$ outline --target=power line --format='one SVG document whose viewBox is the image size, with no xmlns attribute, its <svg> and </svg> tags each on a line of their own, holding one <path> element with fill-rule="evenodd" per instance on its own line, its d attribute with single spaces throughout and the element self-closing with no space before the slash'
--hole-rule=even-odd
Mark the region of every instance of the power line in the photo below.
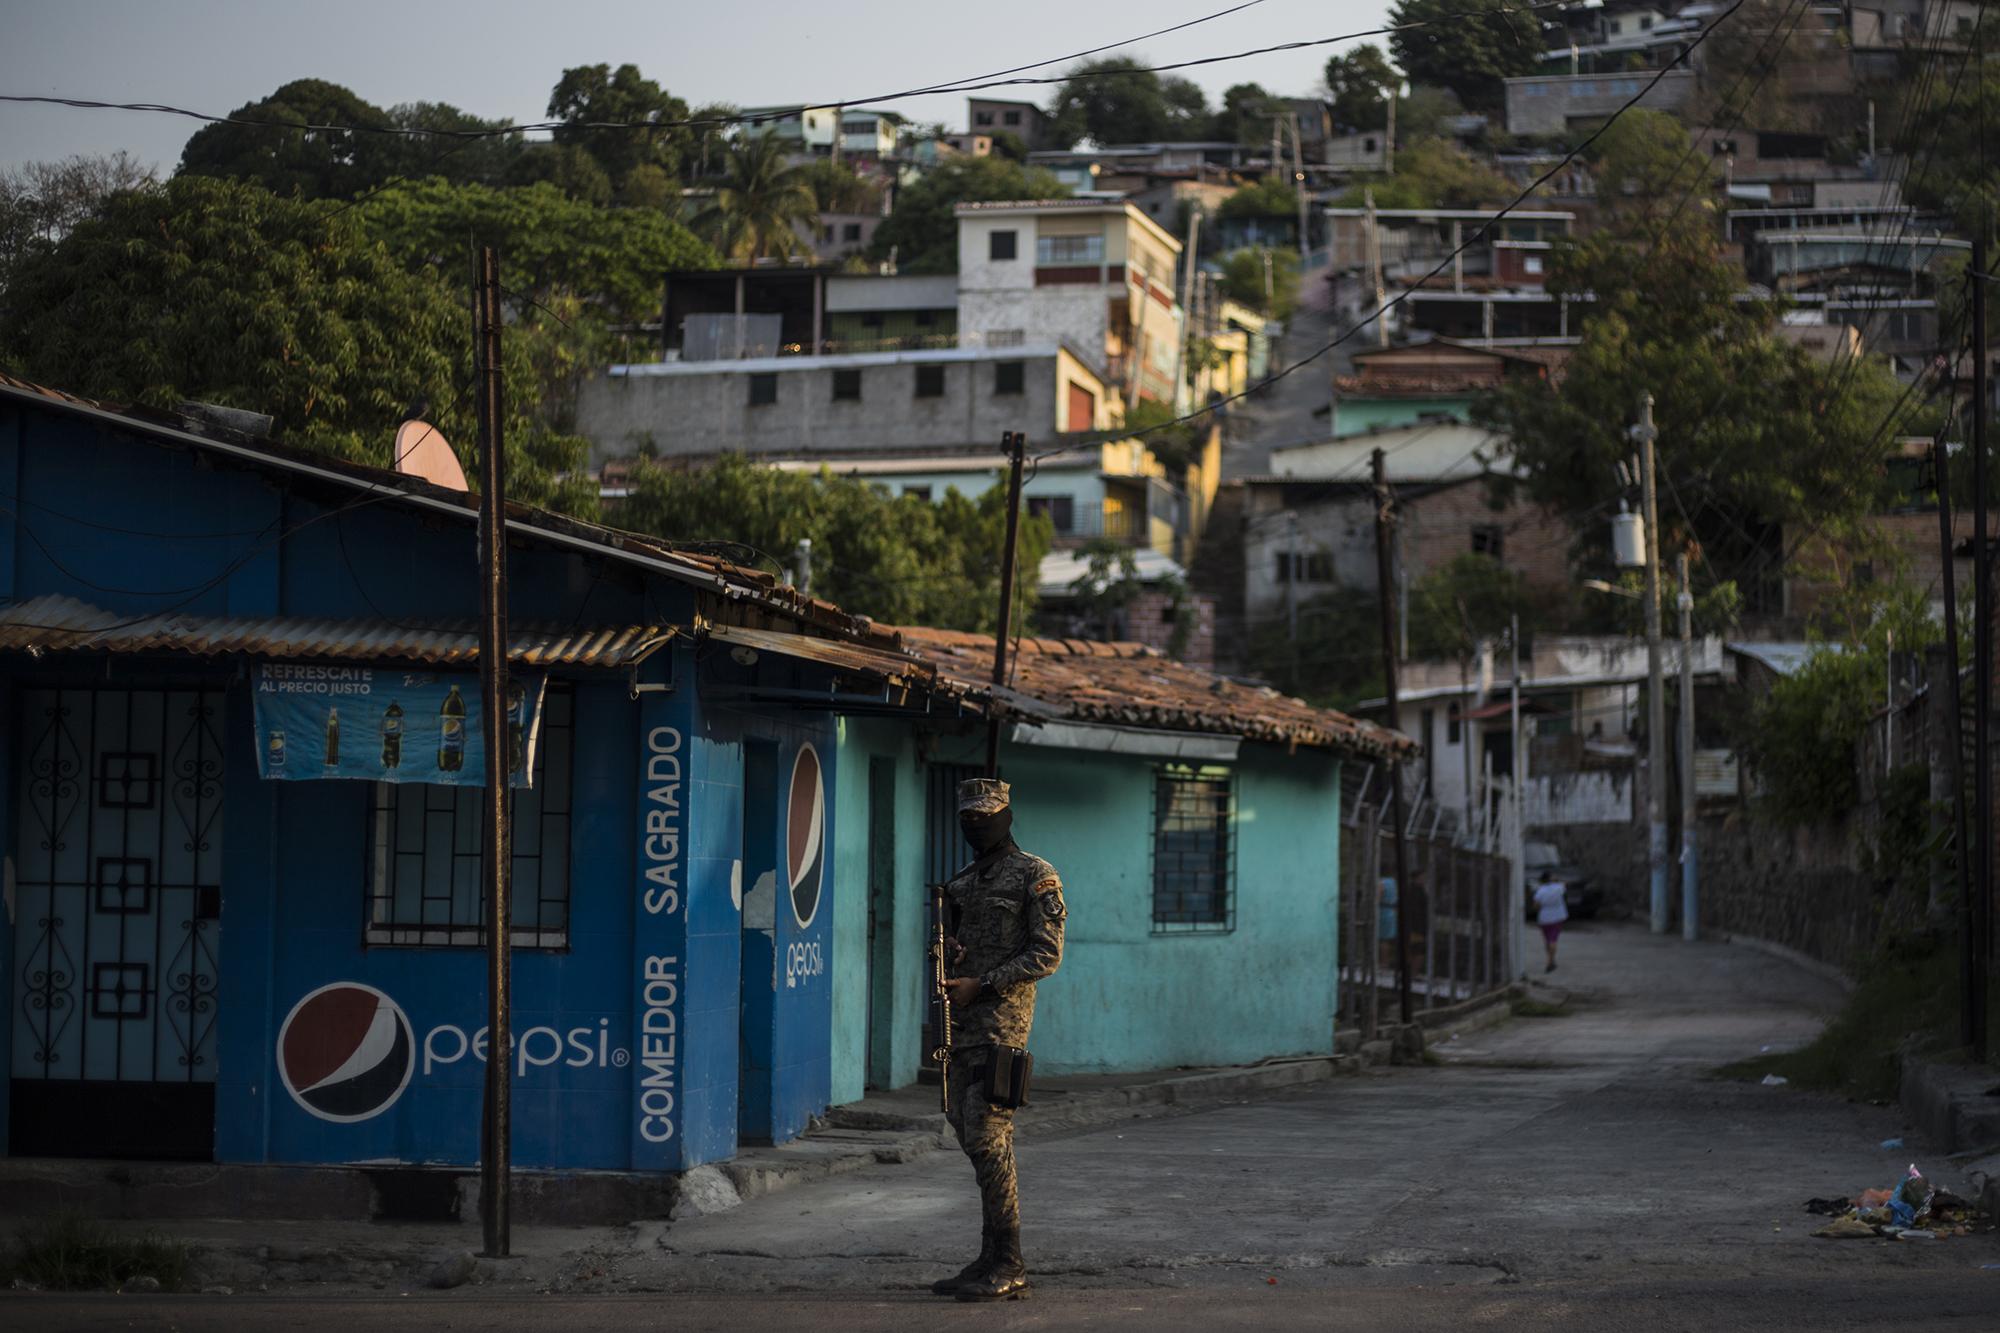
<svg viewBox="0 0 2000 1333">
<path fill-rule="evenodd" d="M 1446 269 L 1460 255 L 1487 236 L 1497 224 L 1527 201 L 1539 188 L 1565 168 L 1614 125 L 1713 33 L 1748 1 L 1736 0 L 1707 26 L 1671 61 L 1659 68 L 1649 80 L 1601 124 L 1441 259 L 1438 264 L 1387 302 L 1314 351 L 1268 375 L 1256 384 L 1196 410 L 1152 425 L 1105 435 L 1108 440 L 1131 439 L 1198 419 L 1231 402 L 1240 401 L 1315 362 L 1410 298 Z M 1042 457 L 1076 446 L 1073 441 L 1035 456 Z"/>
<path fill-rule="evenodd" d="M 795 117 L 803 110 L 892 102 L 918 97 L 1008 87 L 1058 85 L 1076 79 L 1121 78 L 1144 73 L 1165 73 L 1447 24 L 1472 15 L 1468 12 L 1311 39 L 1302 39 L 1229 53 L 1154 65 L 1104 70 L 1072 70 L 1060 75 L 1029 77 L 978 76 L 881 94 L 802 102 L 781 111 L 646 121 L 537 121 L 474 129 L 311 122 L 216 114 L 158 102 L 119 102 L 49 95 L 0 94 L 0 102 L 43 104 L 75 109 L 114 110 L 179 116 L 211 124 L 225 124 L 326 133 L 357 133 L 399 138 L 441 138 L 471 141 L 561 129 L 652 133 L 673 129 L 696 129 L 781 122 Z M 1144 35 L 1071 55 L 1054 57 L 999 73 L 1007 75 L 1113 49 L 1239 12 L 1262 0 L 1251 2 Z M 1573 0 L 1538 0 L 1531 4 L 1477 11 L 1479 15 L 1528 13 L 1569 6 Z"/>
</svg>

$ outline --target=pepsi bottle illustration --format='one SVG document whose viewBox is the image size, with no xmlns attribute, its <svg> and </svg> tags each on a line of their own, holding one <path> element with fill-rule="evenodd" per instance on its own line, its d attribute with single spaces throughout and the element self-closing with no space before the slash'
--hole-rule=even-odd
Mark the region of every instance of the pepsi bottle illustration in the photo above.
<svg viewBox="0 0 2000 1333">
<path fill-rule="evenodd" d="M 466 742 L 465 729 L 466 708 L 458 686 L 453 685 L 440 708 L 440 738 L 438 756 L 438 767 L 441 772 L 456 773 L 463 769 Z"/>
<path fill-rule="evenodd" d="M 385 770 L 396 770 L 400 764 L 404 714 L 398 702 L 393 701 L 385 711 L 380 726 L 382 745 L 382 764 Z"/>
<path fill-rule="evenodd" d="M 339 718 L 337 708 L 329 707 L 325 736 L 325 766 L 330 769 L 338 767 L 340 738 L 339 727 Z"/>
<path fill-rule="evenodd" d="M 509 682 L 507 697 L 507 724 L 508 766 L 509 772 L 518 774 L 521 770 L 524 756 L 524 727 L 525 693 L 519 682 Z"/>
<path fill-rule="evenodd" d="M 286 744 L 285 735 L 282 729 L 274 728 L 268 733 L 267 752 L 267 773 L 274 776 L 283 775 L 286 765 Z"/>
</svg>

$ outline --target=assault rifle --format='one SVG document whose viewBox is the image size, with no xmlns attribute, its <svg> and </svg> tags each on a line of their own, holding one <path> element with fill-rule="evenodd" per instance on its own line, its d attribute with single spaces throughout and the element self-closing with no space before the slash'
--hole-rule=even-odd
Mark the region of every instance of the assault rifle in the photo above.
<svg viewBox="0 0 2000 1333">
<path fill-rule="evenodd" d="M 946 955 L 946 926 L 947 898 L 944 885 L 932 885 L 935 924 L 933 934 L 934 986 L 940 1009 L 939 1040 L 931 1055 L 938 1065 L 942 1108 L 948 1115 L 951 1107 L 948 1076 L 952 1037 L 952 1005 L 947 984 L 949 965 Z"/>
</svg>

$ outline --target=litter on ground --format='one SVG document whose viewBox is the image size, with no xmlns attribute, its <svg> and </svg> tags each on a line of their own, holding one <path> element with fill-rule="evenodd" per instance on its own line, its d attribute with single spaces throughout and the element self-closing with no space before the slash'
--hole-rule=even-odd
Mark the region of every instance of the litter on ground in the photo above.
<svg viewBox="0 0 2000 1333">
<path fill-rule="evenodd" d="M 1786 1077 L 1774 1074 L 1767 1074 L 1761 1081 L 1761 1086 L 1785 1086 L 1789 1081 Z"/>
<path fill-rule="evenodd" d="M 1851 1203 L 1846 1197 L 1811 1198 L 1803 1205 L 1808 1213 L 1834 1219 L 1810 1234 L 1829 1239 L 1862 1239 L 1879 1237 L 1901 1241 L 1935 1241 L 1969 1234 L 1974 1223 L 1983 1219 L 1969 1200 L 1936 1186 L 1912 1163 L 1896 1187 L 1864 1189 Z"/>
</svg>

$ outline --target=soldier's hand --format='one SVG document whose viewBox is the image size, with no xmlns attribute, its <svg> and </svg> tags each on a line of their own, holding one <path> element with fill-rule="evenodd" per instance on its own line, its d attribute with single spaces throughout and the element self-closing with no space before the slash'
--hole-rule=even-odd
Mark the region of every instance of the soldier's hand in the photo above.
<svg viewBox="0 0 2000 1333">
<path fill-rule="evenodd" d="M 944 949 L 947 962 L 951 964 L 955 964 L 962 961 L 966 953 L 965 948 L 953 937 L 947 937 L 944 941 Z"/>
<path fill-rule="evenodd" d="M 945 982 L 946 997 L 955 1005 L 969 1005 L 977 1001 L 983 988 L 983 982 L 978 978 L 955 978 Z"/>
</svg>

